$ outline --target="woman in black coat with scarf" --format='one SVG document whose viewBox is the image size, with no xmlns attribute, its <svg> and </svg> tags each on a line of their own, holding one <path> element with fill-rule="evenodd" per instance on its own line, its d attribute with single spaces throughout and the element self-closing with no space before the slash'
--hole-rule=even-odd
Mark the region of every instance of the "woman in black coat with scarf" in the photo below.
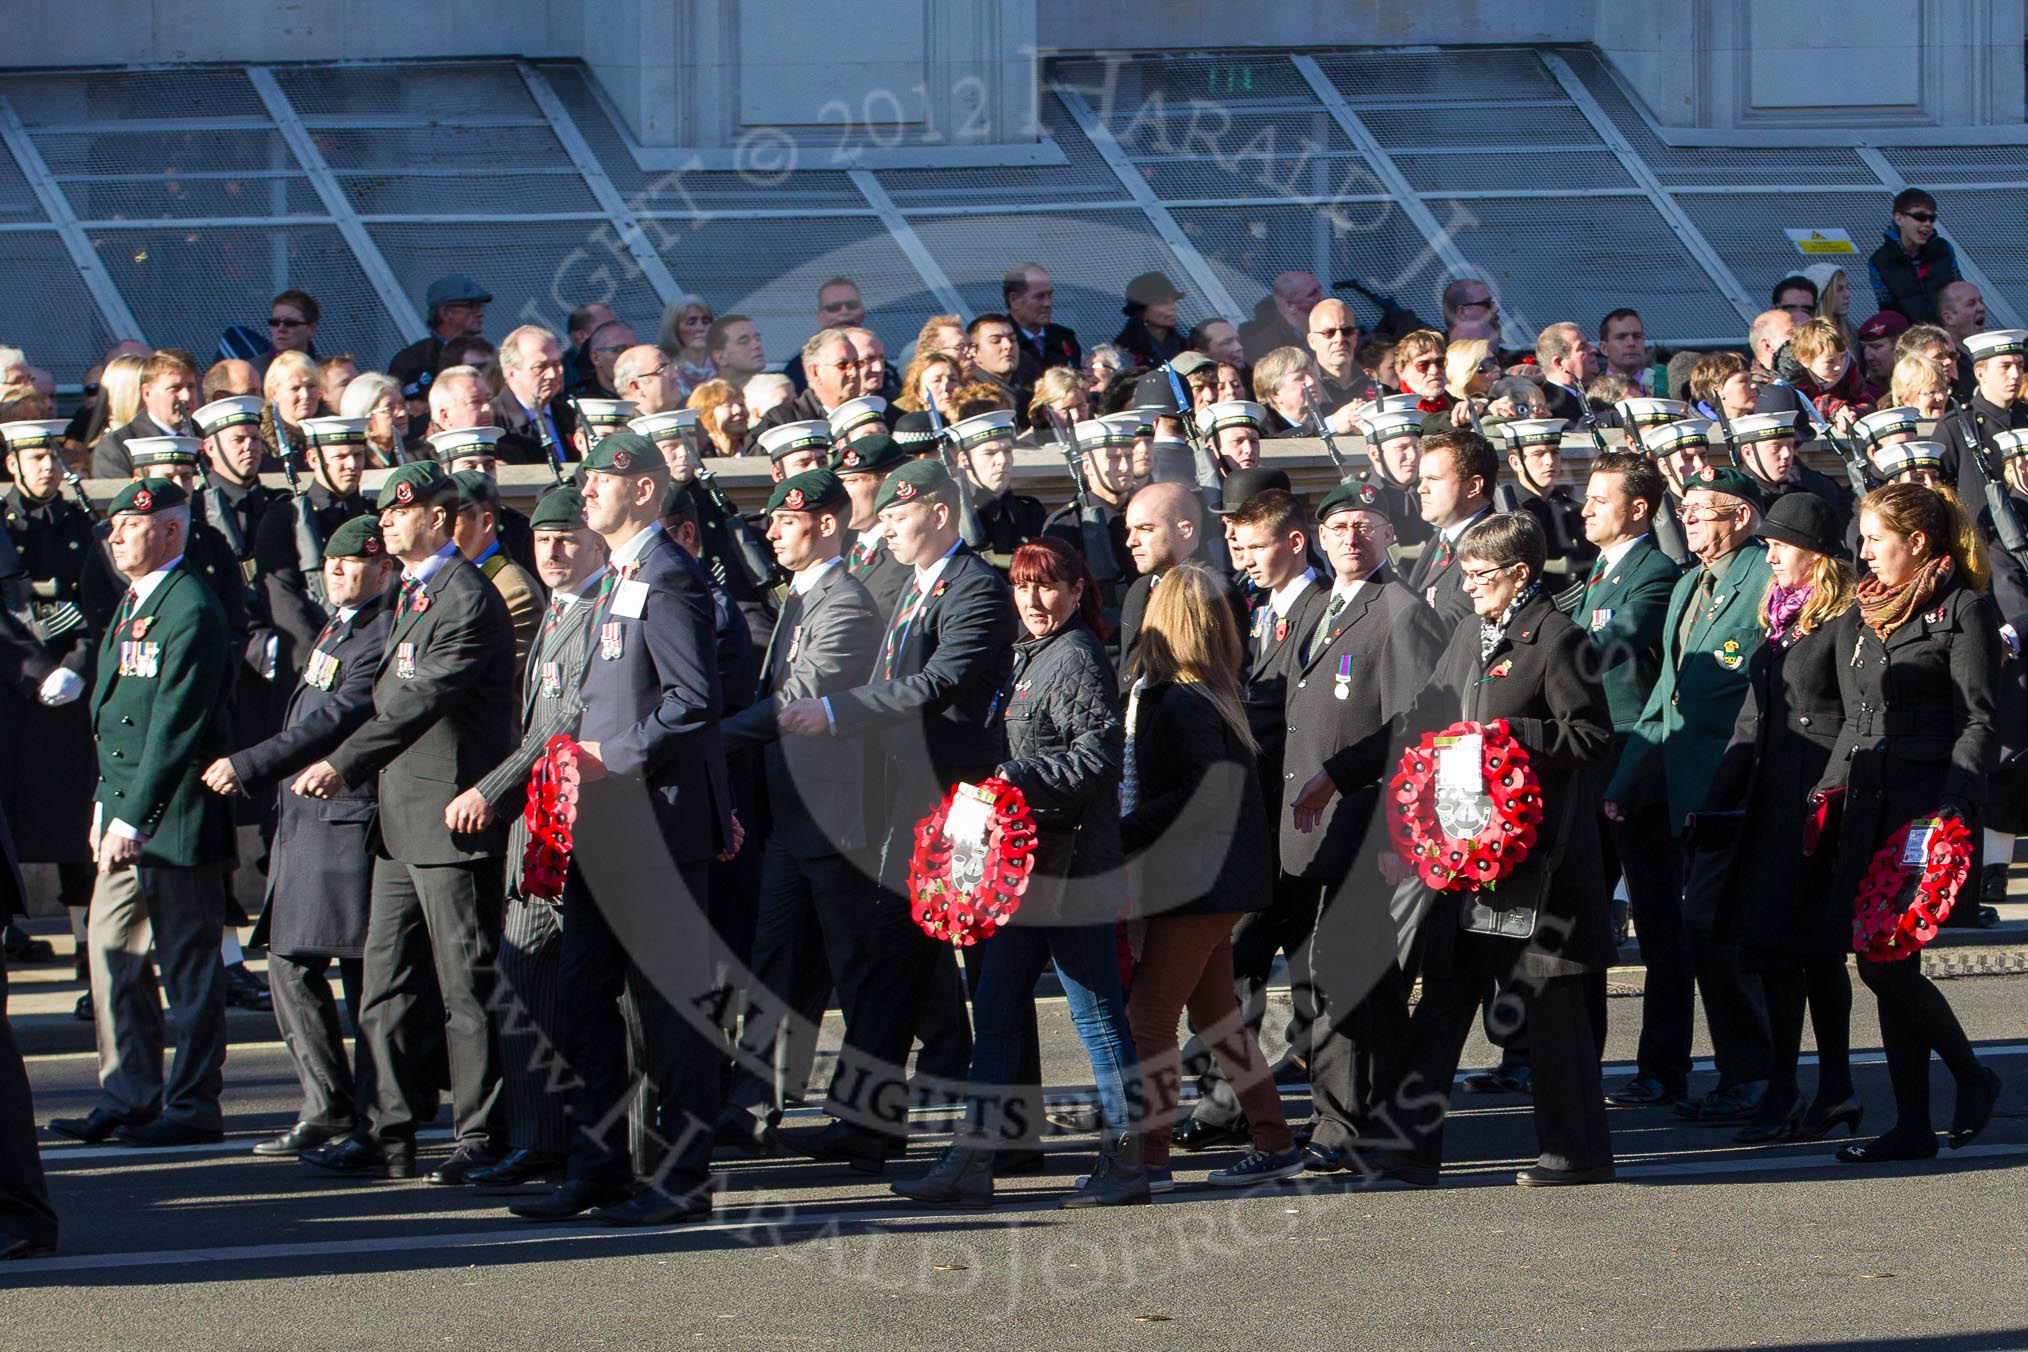
<svg viewBox="0 0 2028 1352">
<path fill-rule="evenodd" d="M 1978 842 L 1989 773 L 1996 759 L 1995 694 L 2001 663 L 2000 617 L 1984 593 L 1989 576 L 1983 544 L 1960 505 L 1920 485 L 1902 483 L 1875 489 L 1859 505 L 1861 556 L 1872 573 L 1857 587 L 1857 605 L 1832 624 L 1845 722 L 1821 787 L 1845 791 L 1833 878 L 1833 895 L 1855 900 L 1873 855 L 1900 828 L 1918 817 L 1956 817 Z M 1841 1148 L 1838 1158 L 1855 1164 L 1932 1157 L 1938 1149 L 1930 1114 L 1929 1055 L 1935 1050 L 1956 1080 L 1957 1100 L 1949 1136 L 1953 1148 L 1971 1142 L 1989 1121 L 2001 1087 L 1998 1074 L 1980 1063 L 1942 992 L 1921 972 L 1919 955 L 1881 961 L 1860 955 L 1859 975 L 1875 996 L 1898 1118 L 1883 1137 Z M 1955 904 L 1977 905 L 1976 881 L 1967 881 L 1972 891 Z"/>
<path fill-rule="evenodd" d="M 1749 693 L 1704 804 L 1706 813 L 1739 813 L 1737 833 L 1709 855 L 1723 870 L 1713 925 L 1721 939 L 1739 950 L 1742 969 L 1758 974 L 1764 989 L 1774 1055 L 1768 1085 L 1755 1118 L 1733 1138 L 1748 1144 L 1788 1138 L 1819 1139 L 1842 1124 L 1855 1135 L 1863 1110 L 1854 1095 L 1849 1059 L 1851 991 L 1845 960 L 1851 949 L 1851 902 L 1832 888 L 1830 847 L 1803 849 L 1813 789 L 1822 778 L 1843 724 L 1836 619 L 1852 608 L 1856 573 L 1844 557 L 1842 533 L 1831 507 L 1812 493 L 1791 493 L 1775 502 L 1760 528 L 1773 574 L 1759 613 L 1767 637 L 1749 660 Z M 1819 1065 L 1814 1102 L 1805 1110 L 1796 1073 L 1806 1004 L 1815 1030 Z"/>
<path fill-rule="evenodd" d="M 1100 1162 L 1078 1194 L 1089 1205 L 1145 1201 L 1149 1194 L 1137 1147 L 1138 1069 L 1126 1017 L 1115 939 L 1122 859 L 1118 798 L 1124 742 L 1117 686 L 1105 648 L 1098 589 L 1081 554 L 1059 540 L 1045 537 L 1022 545 L 1011 559 L 1010 578 L 1025 634 L 1016 644 L 1010 685 L 1001 699 L 1009 754 L 996 773 L 1023 792 L 1038 831 L 1030 881 L 1011 923 L 968 952 L 974 1030 L 969 1127 L 924 1178 L 891 1185 L 903 1197 L 936 1204 L 982 1206 L 991 1203 L 994 1153 L 1026 1146 L 1041 1125 L 1040 1062 L 1033 991 L 1045 965 L 1053 963 L 1067 998 L 1072 1022 L 1090 1058 L 1104 1124 Z"/>
<path fill-rule="evenodd" d="M 1430 690 L 1412 720 L 1418 733 L 1465 719 L 1483 724 L 1503 720 L 1537 776 L 1544 806 L 1535 844 L 1513 873 L 1488 892 L 1436 891 L 1421 923 L 1424 940 L 1422 995 L 1393 1069 L 1382 1113 L 1400 1135 L 1397 1149 L 1369 1172 L 1368 1187 L 1433 1187 L 1439 1182 L 1443 1125 L 1462 1048 L 1495 981 L 1505 983 L 1495 1010 L 1528 1026 L 1538 1163 L 1518 1173 L 1517 1183 L 1534 1186 L 1603 1182 L 1613 1178 L 1613 1156 L 1602 1096 L 1599 1050 L 1584 979 L 1610 965 L 1615 953 L 1589 774 L 1612 746 L 1612 723 L 1585 634 L 1556 608 L 1541 581 L 1546 549 L 1540 525 L 1526 512 L 1491 515 L 1464 532 L 1457 546 L 1464 586 L 1475 608 L 1438 662 Z M 1390 853 L 1381 862 L 1390 879 L 1404 866 Z"/>
</svg>

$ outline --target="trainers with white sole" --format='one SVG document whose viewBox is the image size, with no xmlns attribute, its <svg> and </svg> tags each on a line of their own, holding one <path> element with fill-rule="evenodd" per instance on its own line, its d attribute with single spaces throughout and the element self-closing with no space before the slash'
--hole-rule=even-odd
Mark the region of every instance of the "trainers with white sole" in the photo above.
<svg viewBox="0 0 2028 1352">
<path fill-rule="evenodd" d="M 1273 1153 L 1256 1150 L 1248 1152 L 1239 1162 L 1227 1168 L 1209 1172 L 1206 1182 L 1212 1186 L 1229 1188 L 1244 1187 L 1283 1180 L 1303 1173 L 1307 1163 L 1301 1151 L 1296 1149 Z"/>
</svg>

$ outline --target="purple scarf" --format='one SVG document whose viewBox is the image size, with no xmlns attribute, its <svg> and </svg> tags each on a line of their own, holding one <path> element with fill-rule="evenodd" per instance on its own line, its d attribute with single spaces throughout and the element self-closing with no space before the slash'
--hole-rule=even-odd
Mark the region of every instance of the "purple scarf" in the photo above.
<svg viewBox="0 0 2028 1352">
<path fill-rule="evenodd" d="M 1770 644 L 1779 647 L 1784 643 L 1796 618 L 1813 593 L 1813 588 L 1807 586 L 1788 590 L 1776 584 L 1771 587 L 1766 603 L 1766 617 Z"/>
</svg>

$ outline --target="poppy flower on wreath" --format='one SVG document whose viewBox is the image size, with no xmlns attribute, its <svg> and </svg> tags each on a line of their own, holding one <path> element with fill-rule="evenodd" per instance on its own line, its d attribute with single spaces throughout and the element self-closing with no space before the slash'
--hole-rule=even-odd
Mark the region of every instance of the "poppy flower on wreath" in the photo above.
<svg viewBox="0 0 2028 1352">
<path fill-rule="evenodd" d="M 1860 957 L 1879 962 L 1896 961 L 1913 956 L 1928 943 L 1951 913 L 1958 894 L 1973 868 L 1973 842 L 1968 828 L 1957 818 L 1925 818 L 1910 822 L 1897 830 L 1872 857 L 1854 902 L 1853 949 Z M 1921 830 L 1918 862 L 1911 862 L 1911 836 Z"/>
<path fill-rule="evenodd" d="M 1526 752 L 1513 740 L 1505 719 L 1490 723 L 1460 722 L 1424 736 L 1405 751 L 1387 791 L 1389 835 L 1397 854 L 1433 889 L 1452 892 L 1492 890 L 1520 866 L 1534 846 L 1544 809 L 1539 781 Z M 1479 738 L 1481 791 L 1474 792 L 1439 783 L 1439 763 L 1442 752 L 1475 735 Z"/>
<path fill-rule="evenodd" d="M 908 878 L 912 918 L 931 938 L 968 948 L 1005 926 L 1018 909 L 1032 875 L 1036 833 L 1032 815 L 1021 789 L 996 776 L 975 785 L 956 784 L 917 826 Z M 983 801 L 987 817 L 983 838 L 955 842 L 945 829 L 960 795 Z"/>
<path fill-rule="evenodd" d="M 547 900 L 560 900 L 573 845 L 573 831 L 579 793 L 579 747 L 567 734 L 553 735 L 531 769 L 524 818 L 528 836 L 523 855 L 523 892 L 529 897 Z"/>
</svg>

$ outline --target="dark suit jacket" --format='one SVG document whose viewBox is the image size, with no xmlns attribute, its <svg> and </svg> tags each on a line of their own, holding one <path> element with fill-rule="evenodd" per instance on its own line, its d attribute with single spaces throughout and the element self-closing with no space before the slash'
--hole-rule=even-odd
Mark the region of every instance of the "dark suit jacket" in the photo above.
<svg viewBox="0 0 2028 1352">
<path fill-rule="evenodd" d="M 1604 967 L 1614 954 L 1589 768 L 1602 763 L 1613 741 L 1604 694 L 1591 672 L 1585 636 L 1541 593 L 1512 618 L 1491 656 L 1482 659 L 1478 623 L 1460 624 L 1437 666 L 1430 699 L 1414 720 L 1419 730 L 1441 728 L 1458 719 L 1487 723 L 1504 719 L 1539 780 L 1545 809 L 1534 846 L 1518 868 L 1492 891 L 1437 893 L 1423 923 L 1425 973 L 1436 976 L 1484 975 L 1502 977 L 1521 972 L 1559 975 Z M 1464 910 L 1474 904 L 1501 911 L 1532 905 L 1539 913 L 1539 924 L 1529 940 L 1463 932 Z"/>
<path fill-rule="evenodd" d="M 492 402 L 494 422 L 508 434 L 496 448 L 502 460 L 517 463 L 543 463 L 547 454 L 542 445 L 542 431 L 511 390 L 503 388 Z M 549 412 L 560 446 L 567 458 L 574 458 L 575 453 L 569 449 L 576 422 L 575 416 L 567 402 L 560 396 L 550 402 Z"/>
<path fill-rule="evenodd" d="M 777 426 L 800 421 L 827 421 L 829 415 L 815 392 L 806 388 L 795 396 L 774 408 L 753 423 L 742 449 L 741 455 L 761 455 L 760 437 L 763 432 Z"/>
<path fill-rule="evenodd" d="M 1139 633 L 1157 575 L 1143 574 L 1133 581 L 1122 602 L 1119 627 L 1119 655 L 1123 670 Z M 1226 596 L 1242 639 L 1248 632 L 1251 623 L 1245 595 L 1226 573 L 1214 570 L 1214 574 Z M 1205 562 L 1201 555 L 1189 561 Z"/>
<path fill-rule="evenodd" d="M 222 607 L 200 576 L 179 562 L 125 622 L 109 630 L 90 705 L 100 778 L 95 798 L 105 823 L 117 818 L 146 834 L 140 861 L 143 866 L 184 868 L 229 861 L 235 856 L 231 803 L 202 786 L 201 771 L 229 748 L 232 645 Z M 121 673 L 122 644 L 131 644 L 153 671 L 139 665 Z"/>
<path fill-rule="evenodd" d="M 977 780 L 1004 760 L 1005 736 L 998 709 L 1010 674 L 1017 623 L 1007 582 L 989 564 L 960 543 L 945 565 L 903 636 L 895 634 L 892 617 L 881 647 L 894 640 L 899 646 L 893 677 L 829 696 L 834 731 L 840 738 L 871 733 L 888 765 L 888 830 L 907 833 L 926 808 L 959 780 Z"/>
<path fill-rule="evenodd" d="M 1395 768 L 1401 729 L 1446 642 L 1438 618 L 1382 565 L 1332 621 L 1327 640 L 1314 659 L 1307 660 L 1312 631 L 1294 641 L 1285 714 L 1288 745 L 1277 823 L 1283 872 L 1325 882 L 1344 878 L 1378 809 L 1380 787 Z M 1339 791 L 1316 829 L 1307 833 L 1296 830 L 1288 800 L 1321 769 Z"/>
<path fill-rule="evenodd" d="M 1660 670 L 1665 617 L 1680 570 L 1648 535 L 1635 542 L 1594 585 L 1587 586 L 1582 577 L 1557 600 L 1589 639 L 1598 656 L 1600 675 L 1616 732 L 1627 732 L 1637 721 Z"/>
<path fill-rule="evenodd" d="M 321 578 L 313 591 L 312 582 L 322 564 L 322 544 L 346 521 L 370 510 L 363 496 L 340 497 L 315 481 L 305 484 L 301 497 L 280 499 L 264 511 L 255 541 L 255 558 L 260 580 L 261 600 L 251 638 L 261 644 L 271 634 L 276 640 L 275 683 L 285 690 L 301 672 L 309 649 L 330 613 L 321 599 Z M 316 556 L 306 559 L 299 543 L 298 522 L 306 504 L 311 514 Z"/>
<path fill-rule="evenodd" d="M 285 779 L 328 755 L 374 714 L 373 688 L 392 622 L 390 595 L 367 601 L 320 646 L 338 664 L 325 689 L 299 681 L 290 697 L 281 731 L 230 756 L 233 768 L 248 791 L 277 797 L 276 827 L 270 854 L 265 903 L 253 940 L 282 955 L 317 954 L 356 958 L 363 954 L 372 872 L 371 834 L 377 815 L 376 785 L 369 783 L 345 789 L 327 801 L 307 798 L 288 792 Z"/>
<path fill-rule="evenodd" d="M 173 434 L 153 422 L 145 411 L 137 411 L 133 419 L 119 428 L 107 430 L 94 445 L 91 460 L 91 478 L 131 479 L 134 466 L 126 443 L 133 439 L 159 437 Z"/>
<path fill-rule="evenodd" d="M 1276 820 L 1283 797 L 1283 756 L 1287 735 L 1284 709 L 1291 671 L 1300 665 L 1305 643 L 1328 604 L 1331 583 L 1312 576 L 1281 619 L 1275 618 L 1268 594 L 1259 593 L 1245 641 L 1248 653 L 1245 694 L 1248 722 L 1259 748 L 1260 780 L 1270 821 Z"/>
<path fill-rule="evenodd" d="M 1543 388 L 1549 410 L 1549 416 L 1575 422 L 1584 418 L 1589 410 L 1584 400 L 1568 389 L 1552 382 L 1544 381 Z"/>
<path fill-rule="evenodd" d="M 878 615 L 883 622 L 892 615 L 897 601 L 908 582 L 913 570 L 895 560 L 884 541 L 875 536 L 870 560 L 861 567 L 850 562 L 859 537 L 855 533 L 846 543 L 847 567 L 868 591 Z"/>
<path fill-rule="evenodd" d="M 723 725 L 728 746 L 765 744 L 764 773 L 772 820 L 771 838 L 796 858 L 812 858 L 858 848 L 866 843 L 869 780 L 863 738 L 779 738 L 776 723 L 780 709 L 792 700 L 838 694 L 866 683 L 880 647 L 884 621 L 867 589 L 841 565 L 827 568 L 806 596 L 790 592 L 766 654 L 761 698 Z"/>
<path fill-rule="evenodd" d="M 1019 354 L 1014 383 L 1030 389 L 1044 372 L 1051 367 L 1066 366 L 1079 370 L 1082 365 L 1082 348 L 1076 332 L 1064 326 L 1053 323 L 1046 325 L 1039 342 L 1032 340 L 1016 324 L 1016 337 Z"/>
<path fill-rule="evenodd" d="M 581 694 L 580 741 L 599 744 L 601 757 L 614 778 L 644 784 L 671 860 L 680 865 L 706 861 L 731 844 L 732 792 L 719 723 L 723 697 L 716 656 L 717 615 L 707 575 L 691 556 L 659 527 L 629 570 L 646 589 L 636 615 L 622 613 L 620 581 L 594 618 Z M 601 782 L 600 793 L 617 787 Z"/>
<path fill-rule="evenodd" d="M 479 570 L 455 552 L 437 570 L 414 603 L 395 617 L 375 675 L 375 714 L 326 758 L 349 788 L 378 779 L 380 849 L 388 857 L 411 865 L 450 865 L 501 856 L 507 830 L 500 820 L 474 834 L 452 833 L 444 823 L 444 810 L 463 788 L 474 784 L 509 752 L 515 741 L 514 634 L 503 599 Z"/>
<path fill-rule="evenodd" d="M 1424 544 L 1408 583 L 1410 590 L 1434 610 L 1448 632 L 1474 613 L 1471 599 L 1463 590 L 1462 571 L 1455 547 L 1446 544 L 1442 532 L 1434 530 Z"/>
</svg>

